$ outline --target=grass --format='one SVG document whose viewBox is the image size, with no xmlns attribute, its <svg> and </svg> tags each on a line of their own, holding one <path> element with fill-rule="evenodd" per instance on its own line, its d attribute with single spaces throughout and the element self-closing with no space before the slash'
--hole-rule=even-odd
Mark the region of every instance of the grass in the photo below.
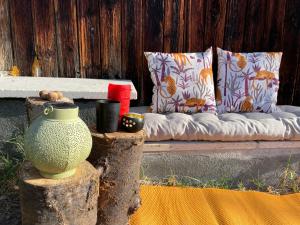
<svg viewBox="0 0 300 225">
<path fill-rule="evenodd" d="M 23 143 L 24 143 L 22 133 L 13 138 L 5 141 L 0 141 L 9 147 L 10 151 L 5 153 L 0 151 L 0 224 L 4 224 L 17 225 L 21 223 L 20 201 L 18 191 L 18 178 L 17 174 L 21 165 L 25 158 L 24 151 Z"/>
<path fill-rule="evenodd" d="M 19 169 L 25 158 L 23 140 L 23 136 L 22 134 L 6 141 L 1 141 L 6 144 L 11 145 L 11 150 L 9 153 L 5 153 L 0 151 L 0 195 L 7 194 L 11 194 L 9 193 L 14 192 L 18 189 L 17 182 L 18 184 L 17 174 Z"/>
</svg>

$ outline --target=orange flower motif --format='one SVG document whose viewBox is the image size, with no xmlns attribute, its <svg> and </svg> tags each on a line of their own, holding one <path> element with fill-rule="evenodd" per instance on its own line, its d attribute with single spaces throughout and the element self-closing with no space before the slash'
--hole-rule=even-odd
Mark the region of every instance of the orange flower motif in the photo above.
<svg viewBox="0 0 300 225">
<path fill-rule="evenodd" d="M 240 108 L 241 112 L 252 112 L 253 110 L 253 98 L 251 96 L 247 96 L 243 101 L 241 104 Z"/>
<path fill-rule="evenodd" d="M 239 53 L 235 54 L 235 55 L 238 60 L 237 62 L 237 66 L 241 69 L 245 68 L 246 64 L 247 66 L 247 61 L 245 56 L 240 54 L 241 53 Z"/>
<path fill-rule="evenodd" d="M 199 75 L 200 79 L 203 79 L 204 80 L 207 85 L 208 83 L 208 79 L 209 77 L 212 82 L 213 78 L 213 74 L 212 67 L 208 67 L 210 68 L 205 68 L 200 71 Z"/>
<path fill-rule="evenodd" d="M 256 74 L 255 78 L 258 79 L 264 79 L 271 80 L 275 78 L 275 74 L 272 72 L 265 70 L 261 70 L 262 71 L 258 71 Z"/>
<path fill-rule="evenodd" d="M 161 95 L 166 98 L 169 98 L 173 96 L 176 92 L 176 84 L 174 79 L 169 75 L 165 77 L 163 81 L 164 82 L 168 83 L 167 84 L 167 91 L 170 95 L 169 97 L 165 96 L 163 96 L 162 92 Z"/>
<path fill-rule="evenodd" d="M 196 111 L 198 111 L 199 107 L 201 108 L 202 107 L 205 105 L 206 101 L 205 99 L 191 98 L 189 99 L 187 99 L 185 103 L 185 106 L 192 107 L 196 107 Z"/>
<path fill-rule="evenodd" d="M 190 65 L 191 64 L 189 60 L 185 54 L 183 53 L 173 53 L 171 54 L 174 59 L 175 60 L 181 65 L 186 65 L 187 61 Z"/>
</svg>

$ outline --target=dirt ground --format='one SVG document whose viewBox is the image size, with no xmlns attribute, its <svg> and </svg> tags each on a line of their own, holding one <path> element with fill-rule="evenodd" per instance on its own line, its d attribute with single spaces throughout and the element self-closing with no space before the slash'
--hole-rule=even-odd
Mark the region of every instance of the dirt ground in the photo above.
<svg viewBox="0 0 300 225">
<path fill-rule="evenodd" d="M 20 209 L 19 196 L 17 192 L 16 193 L 12 193 L 8 195 L 1 195 L 0 198 L 0 224 L 3 225 L 21 225 L 21 214 Z"/>
</svg>

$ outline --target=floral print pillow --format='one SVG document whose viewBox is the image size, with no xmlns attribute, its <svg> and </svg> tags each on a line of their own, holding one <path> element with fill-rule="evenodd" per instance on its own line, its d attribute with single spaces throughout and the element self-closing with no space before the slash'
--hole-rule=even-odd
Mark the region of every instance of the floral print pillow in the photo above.
<svg viewBox="0 0 300 225">
<path fill-rule="evenodd" d="M 175 112 L 191 113 L 204 112 L 208 112 L 215 113 L 216 111 L 212 66 L 212 47 L 206 51 L 198 53 L 170 53 L 148 52 L 144 52 L 148 62 L 148 66 L 151 73 L 151 78 L 154 84 L 152 100 L 152 112 L 158 113 Z"/>
<path fill-rule="evenodd" d="M 270 113 L 278 110 L 276 106 L 279 86 L 279 71 L 282 54 L 281 52 L 267 52 L 245 53 L 235 53 L 217 48 L 218 58 L 218 75 L 216 95 L 217 107 L 219 113 L 230 112 L 261 112 Z"/>
</svg>

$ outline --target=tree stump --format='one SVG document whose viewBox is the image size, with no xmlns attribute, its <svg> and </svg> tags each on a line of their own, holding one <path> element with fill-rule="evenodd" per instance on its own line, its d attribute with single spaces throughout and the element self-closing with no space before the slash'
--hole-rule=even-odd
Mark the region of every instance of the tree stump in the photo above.
<svg viewBox="0 0 300 225">
<path fill-rule="evenodd" d="M 30 162 L 25 162 L 20 172 L 20 197 L 21 201 L 22 223 L 24 225 L 95 225 L 97 221 L 97 205 L 99 193 L 99 179 L 100 173 L 89 163 L 86 161 L 78 166 L 75 176 L 59 180 L 47 179 L 40 176 L 38 171 L 34 168 Z"/>
<path fill-rule="evenodd" d="M 40 97 L 28 97 L 25 102 L 26 109 L 27 113 L 28 124 L 31 124 L 32 121 L 43 113 L 43 104 L 50 101 L 41 99 Z M 70 99 L 65 97 L 58 101 L 60 102 L 64 102 L 75 103 Z"/>
<path fill-rule="evenodd" d="M 97 225 L 124 225 L 128 224 L 129 216 L 134 213 L 136 209 L 140 206 L 139 189 L 139 183 L 140 169 L 145 135 L 143 130 L 136 133 L 127 133 L 123 132 L 107 133 L 103 134 L 97 133 L 95 129 L 91 129 L 93 141 L 93 146 L 92 151 L 88 160 L 98 169 L 103 173 L 100 179 L 98 207 L 98 214 Z"/>
</svg>

